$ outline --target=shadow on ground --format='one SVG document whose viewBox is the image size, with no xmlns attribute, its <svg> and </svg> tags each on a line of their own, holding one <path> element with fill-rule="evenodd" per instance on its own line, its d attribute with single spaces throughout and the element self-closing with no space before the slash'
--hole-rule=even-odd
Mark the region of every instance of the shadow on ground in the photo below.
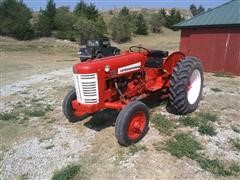
<svg viewBox="0 0 240 180">
<path fill-rule="evenodd" d="M 83 124 L 87 127 L 96 131 L 101 131 L 101 130 L 115 125 L 116 120 L 118 113 L 117 111 L 109 109 L 105 109 L 105 110 L 98 112 L 93 115 L 90 120 Z"/>
</svg>

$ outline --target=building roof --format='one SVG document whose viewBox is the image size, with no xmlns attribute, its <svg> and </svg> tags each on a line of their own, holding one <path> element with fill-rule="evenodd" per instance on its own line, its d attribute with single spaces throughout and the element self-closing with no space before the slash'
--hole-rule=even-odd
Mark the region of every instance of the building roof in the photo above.
<svg viewBox="0 0 240 180">
<path fill-rule="evenodd" d="M 192 27 L 200 27 L 205 26 L 209 27 L 210 26 L 214 27 L 223 26 L 240 26 L 240 0 L 232 0 L 215 8 L 195 16 L 190 19 L 183 21 L 175 25 L 175 27 L 183 28 Z"/>
</svg>

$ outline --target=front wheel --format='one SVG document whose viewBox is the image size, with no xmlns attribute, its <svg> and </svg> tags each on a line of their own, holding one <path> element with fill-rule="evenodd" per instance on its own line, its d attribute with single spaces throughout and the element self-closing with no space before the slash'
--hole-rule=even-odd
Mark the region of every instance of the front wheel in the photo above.
<svg viewBox="0 0 240 180">
<path fill-rule="evenodd" d="M 69 121 L 70 122 L 76 122 L 82 120 L 87 117 L 87 114 L 80 116 L 79 116 L 74 113 L 74 109 L 72 107 L 72 101 L 75 100 L 76 100 L 76 94 L 75 89 L 72 89 L 72 90 L 68 92 L 68 93 L 65 97 L 62 105 L 62 109 L 65 116 Z"/>
<path fill-rule="evenodd" d="M 192 112 L 195 111 L 202 97 L 203 81 L 204 77 L 203 76 L 203 68 L 201 62 L 197 58 L 193 57 L 186 57 L 178 63 L 174 69 L 170 79 L 169 98 L 168 104 L 167 107 L 168 112 L 178 115 L 184 115 Z"/>
<path fill-rule="evenodd" d="M 136 143 L 142 139 L 146 134 L 149 128 L 149 112 L 147 106 L 143 103 L 139 101 L 135 101 L 130 103 L 121 110 L 118 116 L 116 121 L 115 132 L 116 137 L 119 143 L 120 144 L 126 146 Z"/>
</svg>

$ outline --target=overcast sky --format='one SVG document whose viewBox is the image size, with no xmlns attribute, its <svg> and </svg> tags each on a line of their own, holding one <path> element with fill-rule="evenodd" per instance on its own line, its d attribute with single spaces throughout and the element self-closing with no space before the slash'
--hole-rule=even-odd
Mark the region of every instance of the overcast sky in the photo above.
<svg viewBox="0 0 240 180">
<path fill-rule="evenodd" d="M 208 8 L 212 8 L 224 3 L 228 1 L 229 0 L 85 0 L 85 2 L 89 3 L 93 3 L 100 9 L 110 9 L 116 7 L 116 8 L 125 6 L 130 7 L 134 7 L 139 8 L 137 7 L 154 8 L 163 8 L 161 7 L 168 8 L 189 8 L 189 6 L 193 3 L 198 6 L 201 5 L 207 9 Z M 24 1 L 31 9 L 35 10 L 35 11 L 40 9 L 40 8 L 44 9 L 46 5 L 47 0 L 24 0 Z M 55 0 L 57 7 L 62 6 L 69 6 L 72 10 L 75 6 L 80 0 Z"/>
</svg>

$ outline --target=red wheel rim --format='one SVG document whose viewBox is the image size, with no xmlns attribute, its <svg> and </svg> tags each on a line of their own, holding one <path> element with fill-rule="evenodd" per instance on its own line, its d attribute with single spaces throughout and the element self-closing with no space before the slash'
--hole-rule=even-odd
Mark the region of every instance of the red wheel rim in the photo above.
<svg viewBox="0 0 240 180">
<path fill-rule="evenodd" d="M 128 133 L 127 131 L 129 139 L 134 140 L 135 140 L 141 136 L 144 130 L 146 122 L 146 117 L 144 113 L 145 112 L 139 112 L 135 114 L 134 114 L 131 119 L 130 123 L 128 127 Z"/>
</svg>

